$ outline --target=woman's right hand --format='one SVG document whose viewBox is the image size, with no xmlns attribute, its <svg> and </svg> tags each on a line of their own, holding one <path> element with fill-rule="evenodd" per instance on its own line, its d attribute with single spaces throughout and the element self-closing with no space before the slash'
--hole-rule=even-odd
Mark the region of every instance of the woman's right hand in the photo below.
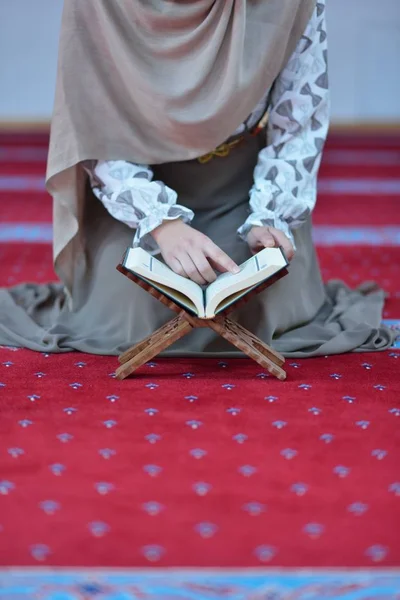
<svg viewBox="0 0 400 600">
<path fill-rule="evenodd" d="M 215 269 L 221 272 L 239 273 L 240 269 L 233 260 L 206 236 L 180 220 L 166 221 L 150 233 L 158 245 L 165 262 L 174 272 L 195 282 L 200 285 L 211 283 L 216 279 Z"/>
</svg>

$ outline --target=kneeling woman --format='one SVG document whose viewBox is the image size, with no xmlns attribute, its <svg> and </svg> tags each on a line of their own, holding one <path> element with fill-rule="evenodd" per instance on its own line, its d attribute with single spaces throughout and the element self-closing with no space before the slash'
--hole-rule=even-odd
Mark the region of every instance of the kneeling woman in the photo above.
<svg viewBox="0 0 400 600">
<path fill-rule="evenodd" d="M 291 261 L 289 275 L 237 312 L 234 318 L 285 355 L 303 357 L 359 350 L 383 350 L 391 345 L 392 334 L 380 325 L 384 300 L 383 291 L 360 289 L 354 292 L 338 281 L 323 284 L 311 236 L 311 215 L 316 199 L 317 175 L 328 127 L 327 41 L 324 0 L 194 0 L 190 2 L 146 0 L 66 0 L 62 25 L 57 88 L 48 167 L 48 188 L 54 199 L 54 258 L 60 284 L 24 285 L 0 292 L 0 343 L 49 352 L 81 351 L 99 354 L 117 354 L 154 331 L 173 315 L 114 269 L 127 246 L 134 244 L 162 257 L 173 270 L 202 284 L 214 280 L 215 270 L 230 270 L 264 246 L 282 245 Z M 170 348 L 169 355 L 235 355 L 234 349 L 207 328 L 197 330 Z"/>
</svg>

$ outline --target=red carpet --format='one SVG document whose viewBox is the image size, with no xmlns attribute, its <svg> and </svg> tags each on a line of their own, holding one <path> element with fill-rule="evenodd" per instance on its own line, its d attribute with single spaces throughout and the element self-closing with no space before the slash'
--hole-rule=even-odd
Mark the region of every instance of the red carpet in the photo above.
<svg viewBox="0 0 400 600">
<path fill-rule="evenodd" d="M 400 545 L 398 532 L 400 485 L 399 459 L 400 387 L 400 352 L 394 349 L 384 354 L 358 354 L 288 362 L 288 379 L 284 384 L 268 377 L 249 361 L 158 361 L 143 368 L 135 378 L 119 383 L 112 377 L 117 359 L 79 354 L 46 355 L 0 348 L 0 565 L 136 566 L 260 566 L 391 566 L 400 564 Z M 365 279 L 377 280 L 390 294 L 385 310 L 385 319 L 400 320 L 400 246 L 385 247 L 364 245 L 320 246 L 318 250 L 325 279 L 339 277 L 354 285 Z M 314 221 L 321 226 L 392 226 L 399 223 L 399 195 L 381 195 L 376 215 L 376 197 L 321 194 Z M 0 242 L 0 285 L 53 278 L 49 243 Z M 333 166 L 328 162 L 338 150 L 399 151 L 399 140 L 333 138 L 328 146 L 320 178 L 358 179 L 372 177 L 396 179 L 400 167 L 364 164 Z M 0 183 L 20 176 L 43 176 L 46 137 L 0 136 Z M 52 205 L 43 191 L 1 189 L 0 194 L 0 225 L 50 223 Z M 34 149 L 28 161 L 21 152 Z"/>
</svg>

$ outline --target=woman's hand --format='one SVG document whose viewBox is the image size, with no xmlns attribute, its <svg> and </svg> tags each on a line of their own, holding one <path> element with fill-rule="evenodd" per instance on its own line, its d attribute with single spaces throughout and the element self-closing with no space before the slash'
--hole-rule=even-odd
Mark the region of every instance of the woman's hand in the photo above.
<svg viewBox="0 0 400 600">
<path fill-rule="evenodd" d="M 154 230 L 151 234 L 159 246 L 162 255 L 167 265 L 176 273 L 192 280 L 200 285 L 211 283 L 216 279 L 215 269 L 221 272 L 239 273 L 240 269 L 235 262 L 206 236 L 178 219 L 165 222 Z"/>
<path fill-rule="evenodd" d="M 254 254 L 267 247 L 282 247 L 288 260 L 292 259 L 294 255 L 294 249 L 292 243 L 282 231 L 272 227 L 266 226 L 256 226 L 251 229 L 247 236 L 247 241 L 251 251 Z"/>
</svg>

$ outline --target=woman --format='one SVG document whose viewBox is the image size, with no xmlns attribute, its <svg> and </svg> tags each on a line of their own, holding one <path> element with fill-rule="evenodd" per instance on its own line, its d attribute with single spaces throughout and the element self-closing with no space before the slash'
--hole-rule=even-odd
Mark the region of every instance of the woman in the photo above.
<svg viewBox="0 0 400 600">
<path fill-rule="evenodd" d="M 66 0 L 62 26 L 57 90 L 48 167 L 48 188 L 54 199 L 54 258 L 60 284 L 20 286 L 0 294 L 1 315 L 0 342 L 48 352 L 80 351 L 114 355 L 143 338 L 172 317 L 169 311 L 114 270 L 127 246 L 132 244 L 161 255 L 173 270 L 202 284 L 214 280 L 215 270 L 231 270 L 264 246 L 282 245 L 291 261 L 289 275 L 252 301 L 235 316 L 246 327 L 287 356 L 303 357 L 350 351 L 383 350 L 391 345 L 392 333 L 380 325 L 384 300 L 383 292 L 375 289 L 352 291 L 339 281 L 323 285 L 311 237 L 311 214 L 316 198 L 316 179 L 328 126 L 327 42 L 324 0 L 125 0 Z M 195 331 L 169 349 L 168 355 L 235 355 L 232 348 L 207 328 Z"/>
</svg>

